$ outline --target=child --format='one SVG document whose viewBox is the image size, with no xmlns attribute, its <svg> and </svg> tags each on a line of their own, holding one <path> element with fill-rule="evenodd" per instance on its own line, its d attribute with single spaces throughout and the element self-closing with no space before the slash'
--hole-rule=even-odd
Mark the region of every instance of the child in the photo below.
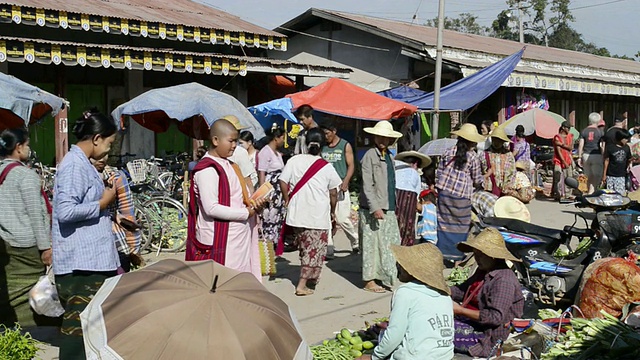
<svg viewBox="0 0 640 360">
<path fill-rule="evenodd" d="M 257 237 L 253 236 L 250 220 L 264 204 L 264 199 L 250 204 L 248 197 L 248 187 L 237 165 L 227 159 L 232 156 L 237 145 L 238 131 L 230 121 L 223 119 L 215 121 L 210 131 L 211 149 L 207 152 L 193 169 L 190 195 L 186 260 L 194 261 L 211 259 L 221 264 L 239 271 L 252 273 L 261 282 L 261 273 L 259 252 Z"/>
<path fill-rule="evenodd" d="M 414 244 L 416 236 L 415 221 L 416 223 L 416 207 L 418 203 L 418 196 L 421 190 L 421 182 L 419 170 L 427 166 L 431 163 L 431 159 L 427 156 L 416 151 L 404 151 L 395 156 L 395 174 L 396 182 L 395 186 L 396 198 L 396 213 L 400 234 L 401 244 L 405 246 L 410 246 Z"/>
<path fill-rule="evenodd" d="M 532 185 L 527 175 L 528 167 L 526 163 L 521 161 L 517 161 L 515 165 L 517 171 L 514 184 L 514 189 L 507 192 L 507 194 L 516 198 L 526 204 L 530 202 L 535 196 L 535 190 Z"/>
<path fill-rule="evenodd" d="M 608 144 L 604 153 L 604 173 L 602 181 L 603 185 L 606 185 L 607 189 L 616 191 L 622 195 L 626 195 L 626 178 L 631 160 L 631 152 L 629 147 L 627 144 L 630 138 L 629 132 L 623 129 L 619 129 L 614 133 L 615 144 Z"/>
<path fill-rule="evenodd" d="M 422 214 L 418 224 L 417 232 L 420 237 L 420 242 L 429 242 L 437 245 L 437 211 L 435 203 L 436 201 L 436 195 L 434 190 L 426 189 L 421 192 L 419 197 L 420 203 L 418 203 L 417 211 Z"/>
<path fill-rule="evenodd" d="M 390 246 L 397 261 L 399 270 L 398 280 L 404 282 L 393 294 L 389 323 L 372 355 L 364 355 L 358 359 L 364 360 L 377 359 L 426 359 L 437 360 L 452 359 L 454 355 L 454 330 L 453 303 L 450 297 L 450 290 L 445 281 L 443 275 L 444 266 L 442 253 L 432 244 L 427 243 L 409 247 L 394 245 Z"/>
</svg>

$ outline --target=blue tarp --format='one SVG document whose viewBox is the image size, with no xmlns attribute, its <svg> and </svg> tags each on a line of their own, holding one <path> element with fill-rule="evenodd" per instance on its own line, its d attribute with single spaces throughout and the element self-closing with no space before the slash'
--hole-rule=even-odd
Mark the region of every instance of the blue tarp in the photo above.
<svg viewBox="0 0 640 360">
<path fill-rule="evenodd" d="M 495 92 L 504 82 L 508 78 L 519 62 L 525 49 L 523 49 L 509 56 L 494 64 L 487 67 L 468 77 L 459 80 L 442 88 L 440 94 L 440 110 L 465 110 L 470 108 L 479 103 Z M 433 109 L 434 96 L 433 92 L 429 93 L 404 86 L 394 88 L 380 92 L 380 95 L 405 102 L 414 105 L 423 110 L 428 110 Z"/>
<path fill-rule="evenodd" d="M 264 128 L 270 128 L 274 122 L 280 125 L 285 119 L 294 123 L 299 123 L 291 111 L 293 108 L 293 104 L 290 98 L 281 98 L 247 108 L 249 111 L 261 125 Z"/>
<path fill-rule="evenodd" d="M 0 73 L 0 108 L 7 110 L 24 120 L 24 124 L 2 124 L 6 127 L 26 126 L 40 119 L 33 116 L 35 115 L 42 116 L 47 115 L 47 112 L 37 109 L 34 112 L 34 108 L 44 104 L 48 105 L 51 109 L 51 115 L 54 116 L 65 106 L 65 100 L 40 89 L 12 76 Z M 8 122 L 13 119 L 7 119 Z"/>
</svg>

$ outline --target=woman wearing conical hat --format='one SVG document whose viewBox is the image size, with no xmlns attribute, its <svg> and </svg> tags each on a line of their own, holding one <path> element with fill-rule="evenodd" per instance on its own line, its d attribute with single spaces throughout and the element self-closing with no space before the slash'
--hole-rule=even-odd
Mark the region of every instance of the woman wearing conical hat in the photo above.
<svg viewBox="0 0 640 360">
<path fill-rule="evenodd" d="M 471 220 L 471 198 L 474 188 L 481 188 L 483 180 L 479 158 L 475 151 L 477 144 L 484 141 L 485 137 L 479 134 L 474 124 L 467 123 L 462 125 L 460 129 L 451 133 L 457 136 L 457 145 L 446 151 L 441 158 L 436 174 L 436 188 L 438 192 L 438 240 L 437 245 L 447 260 L 462 260 L 463 254 L 455 247 L 459 242 L 464 241 L 467 237 Z"/>
<path fill-rule="evenodd" d="M 472 356 L 485 358 L 489 356 L 494 345 L 500 340 L 505 341 L 509 334 L 509 323 L 515 318 L 522 317 L 524 306 L 524 300 L 519 282 L 512 270 L 507 267 L 506 260 L 521 262 L 506 249 L 504 239 L 499 231 L 493 228 L 487 228 L 474 237 L 457 245 L 458 249 L 463 252 L 472 252 L 478 265 L 476 272 L 464 283 L 450 288 L 452 298 L 454 302 L 455 326 L 454 344 L 456 352 L 468 354 Z"/>
<path fill-rule="evenodd" d="M 358 360 L 382 359 L 428 360 L 448 360 L 453 358 L 453 339 L 454 331 L 453 304 L 449 295 L 450 290 L 445 281 L 443 274 L 444 267 L 442 255 L 435 245 L 428 243 L 408 247 L 404 246 L 392 245 L 391 249 L 397 261 L 399 270 L 398 279 L 404 283 L 395 290 L 393 295 L 389 323 L 372 355 L 364 355 Z"/>
<path fill-rule="evenodd" d="M 359 213 L 359 237 L 362 254 L 364 290 L 383 294 L 387 290 L 383 287 L 391 288 L 394 284 L 397 276 L 396 262 L 390 249 L 391 244 L 400 244 L 400 235 L 395 213 L 396 201 L 395 191 L 396 187 L 394 164 L 387 148 L 403 135 L 394 130 L 390 122 L 386 121 L 380 121 L 373 127 L 363 128 L 365 132 L 373 135 L 375 146 L 367 151 L 361 160 L 362 188 L 359 199 L 360 208 Z"/>
<path fill-rule="evenodd" d="M 503 128 L 497 127 L 490 133 L 491 141 L 491 147 L 480 155 L 480 159 L 482 166 L 482 171 L 484 175 L 484 183 L 485 189 L 500 197 L 504 194 L 512 191 L 515 185 L 514 183 L 516 172 L 514 154 L 504 145 L 512 142 L 508 137 Z"/>
</svg>

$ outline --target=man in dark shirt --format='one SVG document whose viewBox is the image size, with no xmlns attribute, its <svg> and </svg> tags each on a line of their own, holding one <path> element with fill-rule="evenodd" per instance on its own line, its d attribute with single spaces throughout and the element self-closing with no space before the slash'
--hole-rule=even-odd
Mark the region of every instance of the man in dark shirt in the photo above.
<svg viewBox="0 0 640 360">
<path fill-rule="evenodd" d="M 602 184 L 606 183 L 606 189 L 613 190 L 623 195 L 626 195 L 626 178 L 631 160 L 631 152 L 627 143 L 631 135 L 625 129 L 617 129 L 614 135 L 616 142 L 615 144 L 607 146 L 604 155 L 604 174 L 602 180 Z"/>
<path fill-rule="evenodd" d="M 615 135 L 619 129 L 626 130 L 627 126 L 626 119 L 621 116 L 617 116 L 614 120 L 614 123 L 613 127 L 609 128 L 606 132 L 603 137 L 603 141 L 605 142 L 605 148 L 611 145 L 615 145 L 616 141 L 615 139 Z"/>
<path fill-rule="evenodd" d="M 588 178 L 589 194 L 593 193 L 596 187 L 599 185 L 603 175 L 602 140 L 603 135 L 598 126 L 601 120 L 601 114 L 594 112 L 589 115 L 589 126 L 581 132 L 578 147 L 578 165 L 583 167 L 584 173 Z"/>
</svg>

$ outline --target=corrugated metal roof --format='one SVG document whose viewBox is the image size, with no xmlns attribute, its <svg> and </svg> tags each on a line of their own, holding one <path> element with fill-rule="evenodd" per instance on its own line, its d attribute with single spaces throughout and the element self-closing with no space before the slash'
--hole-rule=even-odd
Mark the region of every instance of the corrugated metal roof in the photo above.
<svg viewBox="0 0 640 360">
<path fill-rule="evenodd" d="M 215 8 L 189 0 L 12 0 L 1 3 L 6 4 L 88 14 L 95 15 L 171 24 L 236 31 L 280 37 L 285 37 L 282 34 L 256 25 L 246 21 L 236 16 Z"/>
<path fill-rule="evenodd" d="M 312 9 L 296 19 L 301 19 L 306 16 L 316 16 L 333 20 L 342 19 L 347 22 L 357 22 L 373 30 L 384 32 L 397 38 L 401 38 L 423 44 L 428 47 L 436 47 L 437 29 L 432 27 L 398 21 L 328 10 Z M 522 59 L 563 64 L 573 64 L 592 68 L 640 74 L 640 63 L 633 61 L 600 56 L 579 52 L 536 45 L 526 44 L 527 48 Z M 508 56 L 520 50 L 524 44 L 513 41 L 483 36 L 468 34 L 445 30 L 443 35 L 444 47 L 497 55 Z M 294 26 L 295 19 L 282 26 L 285 28 Z"/>
</svg>

